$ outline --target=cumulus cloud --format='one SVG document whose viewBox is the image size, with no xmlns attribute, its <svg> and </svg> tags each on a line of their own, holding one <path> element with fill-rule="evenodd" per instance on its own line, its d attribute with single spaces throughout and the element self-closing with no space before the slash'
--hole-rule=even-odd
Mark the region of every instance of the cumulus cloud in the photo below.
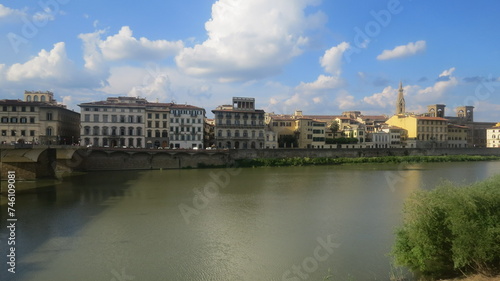
<svg viewBox="0 0 500 281">
<path fill-rule="evenodd" d="M 16 16 L 24 16 L 25 14 L 24 12 L 20 10 L 14 9 L 7 7 L 2 4 L 0 4 L 0 19 L 9 18 L 7 17 Z"/>
<path fill-rule="evenodd" d="M 447 77 L 447 80 L 443 80 L 437 81 L 432 85 L 424 88 L 419 85 L 407 85 L 403 87 L 407 106 L 407 111 L 420 110 L 426 105 L 436 102 L 442 102 L 445 98 L 445 94 L 458 85 L 458 79 L 453 74 L 455 68 L 451 68 L 442 72 L 438 77 Z M 384 109 L 391 108 L 395 106 L 398 91 L 398 87 L 387 86 L 380 93 L 376 93 L 370 96 L 364 97 L 362 101 L 366 105 Z"/>
<path fill-rule="evenodd" d="M 343 54 L 350 46 L 348 42 L 343 42 L 338 45 L 327 50 L 320 60 L 321 65 L 325 70 L 327 72 L 338 77 L 341 73 L 341 65 Z"/>
<path fill-rule="evenodd" d="M 379 55 L 377 57 L 378 60 L 387 60 L 394 59 L 411 56 L 422 52 L 425 51 L 426 47 L 426 41 L 422 40 L 415 42 L 411 42 L 406 45 L 404 45 L 398 46 L 391 50 L 385 50 Z"/>
<path fill-rule="evenodd" d="M 108 36 L 105 41 L 100 42 L 99 46 L 102 52 L 103 56 L 106 60 L 122 60 L 126 59 L 145 60 L 159 60 L 177 54 L 183 47 L 182 41 L 171 42 L 166 40 L 158 40 L 152 41 L 146 38 L 142 37 L 139 39 L 134 38 L 131 28 L 124 25 L 116 35 Z"/>
<path fill-rule="evenodd" d="M 318 0 L 278 0 L 274 1 L 256 0 L 251 1 L 239 0 L 219 0 L 212 7 L 212 17 L 205 25 L 208 36 L 207 40 L 193 47 L 183 49 L 176 58 L 176 62 L 179 68 L 189 75 L 216 78 L 222 81 L 254 80 L 279 73 L 282 67 L 292 58 L 301 54 L 310 40 L 305 34 L 306 30 L 317 28 L 325 24 L 325 15 L 319 12 L 307 16 L 304 10 L 309 6 L 318 4 Z"/>
<path fill-rule="evenodd" d="M 38 55 L 23 63 L 18 63 L 14 64 L 7 69 L 5 75 L 5 79 L 10 82 L 20 84 L 29 83 L 45 87 L 96 87 L 102 85 L 101 77 L 96 76 L 92 73 L 78 68 L 67 56 L 66 50 L 64 41 L 54 44 L 53 50 L 48 51 L 42 48 Z"/>
</svg>

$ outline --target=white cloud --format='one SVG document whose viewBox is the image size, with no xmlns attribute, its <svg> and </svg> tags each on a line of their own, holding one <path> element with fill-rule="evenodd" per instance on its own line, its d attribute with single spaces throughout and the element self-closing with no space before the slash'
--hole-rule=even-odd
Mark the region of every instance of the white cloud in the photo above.
<svg viewBox="0 0 500 281">
<path fill-rule="evenodd" d="M 438 76 L 441 77 L 448 77 L 452 75 L 455 70 L 455 67 L 453 67 L 447 70 L 445 70 Z"/>
<path fill-rule="evenodd" d="M 25 12 L 7 7 L 1 4 L 0 5 L 0 19 L 5 18 L 7 18 L 13 16 L 24 16 L 25 14 Z"/>
<path fill-rule="evenodd" d="M 403 87 L 406 103 L 406 108 L 408 112 L 424 112 L 426 106 L 438 102 L 443 104 L 446 97 L 446 93 L 458 85 L 458 79 L 452 75 L 455 69 L 456 68 L 451 68 L 442 72 L 438 77 L 446 77 L 449 79 L 436 81 L 433 85 L 424 88 L 419 85 L 407 85 Z M 384 88 L 382 92 L 373 94 L 373 95 L 365 97 L 362 100 L 365 106 L 375 107 L 381 109 L 394 109 L 398 91 L 398 87 L 387 86 L 389 87 Z"/>
<path fill-rule="evenodd" d="M 319 91 L 328 90 L 338 88 L 343 85 L 345 84 L 344 80 L 341 78 L 335 76 L 331 76 L 319 75 L 319 76 L 316 81 L 308 83 L 301 82 L 296 88 L 296 91 L 305 94 L 311 94 L 316 93 Z"/>
<path fill-rule="evenodd" d="M 33 20 L 39 22 L 44 22 L 56 20 L 55 19 L 54 13 L 53 13 L 50 8 L 45 8 L 43 12 L 38 12 L 33 15 Z"/>
<path fill-rule="evenodd" d="M 100 42 L 99 46 L 102 52 L 103 56 L 106 60 L 123 60 L 127 59 L 142 60 L 160 60 L 176 54 L 183 48 L 183 43 L 180 41 L 171 42 L 166 40 L 160 40 L 152 41 L 146 38 L 142 37 L 138 39 L 135 38 L 131 29 L 127 26 L 123 26 L 117 34 L 112 36 L 108 36 L 105 40 Z"/>
<path fill-rule="evenodd" d="M 320 12 L 307 16 L 304 11 L 306 7 L 318 4 L 318 0 L 277 0 L 273 1 L 259 0 L 248 1 L 242 0 L 219 0 L 212 7 L 212 17 L 205 25 L 209 37 L 206 41 L 191 48 L 185 48 L 176 58 L 177 65 L 189 75 L 209 77 L 214 77 L 222 81 L 251 80 L 258 79 L 279 73 L 284 64 L 288 63 L 290 59 L 301 54 L 310 39 L 304 34 L 307 30 L 321 27 L 325 22 L 325 16 Z"/>
<path fill-rule="evenodd" d="M 382 92 L 373 94 L 372 96 L 364 97 L 363 100 L 365 103 L 382 108 L 386 108 L 395 104 L 396 99 L 397 97 L 398 89 L 392 88 L 392 86 L 387 86 L 389 87 L 384 88 Z"/>
<path fill-rule="evenodd" d="M 343 54 L 350 46 L 348 42 L 343 42 L 338 45 L 329 49 L 325 53 L 320 59 L 321 66 L 325 69 L 325 71 L 333 75 L 338 76 L 341 74 L 341 66 Z"/>
<path fill-rule="evenodd" d="M 411 42 L 406 45 L 404 45 L 398 46 L 391 50 L 385 50 L 379 55 L 377 57 L 378 60 L 386 60 L 400 58 L 414 55 L 423 52 L 426 48 L 426 41 L 422 40 L 415 42 Z"/>
<path fill-rule="evenodd" d="M 86 87 L 90 88 L 100 86 L 103 78 L 83 69 L 79 69 L 67 56 L 64 42 L 54 44 L 53 50 L 47 51 L 43 49 L 34 57 L 24 63 L 18 63 L 14 64 L 7 69 L 5 74 L 5 78 L 8 82 L 20 85 L 28 84 L 46 88 L 61 87 L 70 87 L 75 88 L 82 87 Z"/>
</svg>

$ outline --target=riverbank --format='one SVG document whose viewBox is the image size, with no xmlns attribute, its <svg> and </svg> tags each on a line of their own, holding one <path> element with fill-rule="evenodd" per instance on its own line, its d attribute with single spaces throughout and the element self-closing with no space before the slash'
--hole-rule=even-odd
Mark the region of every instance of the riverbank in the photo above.
<svg viewBox="0 0 500 281">
<path fill-rule="evenodd" d="M 304 157 L 282 158 L 266 158 L 244 159 L 238 160 L 236 161 L 239 167 L 269 167 L 292 166 L 324 165 L 356 164 L 371 163 L 419 163 L 442 162 L 457 162 L 480 161 L 496 161 L 500 160 L 500 156 L 488 156 L 466 155 L 447 155 L 443 156 L 393 156 L 371 157 L 360 157 L 356 158 L 342 157 L 334 158 L 320 157 L 316 158 Z"/>
<path fill-rule="evenodd" d="M 488 277 L 480 275 L 475 275 L 473 276 L 469 276 L 471 277 L 453 279 L 441 280 L 444 281 L 500 281 L 500 276 L 494 277 Z"/>
</svg>

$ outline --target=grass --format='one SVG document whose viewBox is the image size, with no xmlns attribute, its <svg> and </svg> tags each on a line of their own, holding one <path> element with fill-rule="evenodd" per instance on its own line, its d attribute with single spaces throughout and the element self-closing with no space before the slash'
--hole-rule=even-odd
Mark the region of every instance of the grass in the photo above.
<svg viewBox="0 0 500 281">
<path fill-rule="evenodd" d="M 352 164 L 375 163 L 414 163 L 437 162 L 454 162 L 477 161 L 489 161 L 500 160 L 500 157 L 496 156 L 482 156 L 460 155 L 448 155 L 444 156 L 394 156 L 372 157 L 359 157 L 355 158 L 345 157 L 333 158 L 319 157 L 315 158 L 305 157 L 281 158 L 259 158 L 238 160 L 237 163 L 239 167 L 269 167 L 292 166 L 328 165 Z"/>
</svg>

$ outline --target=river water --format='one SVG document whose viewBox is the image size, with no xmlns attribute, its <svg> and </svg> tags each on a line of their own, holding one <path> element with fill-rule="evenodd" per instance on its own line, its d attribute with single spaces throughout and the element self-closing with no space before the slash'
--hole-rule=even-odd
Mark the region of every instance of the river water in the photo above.
<svg viewBox="0 0 500 281">
<path fill-rule="evenodd" d="M 0 280 L 101 280 L 106 281 L 143 280 L 322 280 L 330 273 L 335 276 L 330 280 L 388 280 L 391 259 L 387 256 L 394 240 L 394 228 L 401 223 L 401 212 L 405 198 L 417 189 L 431 189 L 445 179 L 461 185 L 484 179 L 500 171 L 500 162 L 461 162 L 457 163 L 432 163 L 403 165 L 373 164 L 333 166 L 221 169 L 108 172 L 95 172 L 67 178 L 61 181 L 39 181 L 40 188 L 36 192 L 16 195 L 16 274 L 7 272 L 7 230 L 6 198 L 2 197 L 0 240 L 1 249 Z"/>
</svg>

